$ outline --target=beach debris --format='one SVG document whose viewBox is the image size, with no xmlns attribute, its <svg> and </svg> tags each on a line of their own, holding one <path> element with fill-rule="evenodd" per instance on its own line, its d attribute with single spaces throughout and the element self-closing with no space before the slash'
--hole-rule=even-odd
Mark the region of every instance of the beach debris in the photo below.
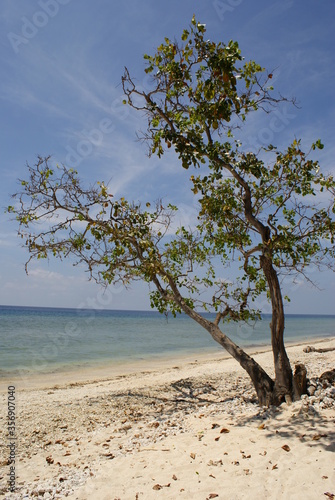
<svg viewBox="0 0 335 500">
<path fill-rule="evenodd" d="M 174 474 L 173 474 L 172 478 L 175 482 L 177 480 L 177 476 Z"/>
<path fill-rule="evenodd" d="M 211 493 L 206 500 L 211 500 L 211 499 L 219 497 L 220 496 L 216 493 Z"/>
<path fill-rule="evenodd" d="M 278 465 L 276 464 L 275 463 L 272 467 L 272 470 L 278 469 Z"/>
<path fill-rule="evenodd" d="M 219 460 L 215 460 L 217 461 L 210 460 L 207 465 L 210 466 L 214 466 L 223 465 L 223 461 L 221 459 Z"/>
<path fill-rule="evenodd" d="M 230 431 L 230 430 L 226 428 L 222 428 L 220 431 L 221 435 L 223 433 L 229 433 Z"/>
<path fill-rule="evenodd" d="M 335 348 L 334 347 L 326 348 L 316 348 L 312 346 L 305 346 L 307 347 L 303 349 L 303 352 L 308 353 L 313 352 L 322 353 L 331 351 L 335 350 Z"/>
<path fill-rule="evenodd" d="M 289 452 L 290 451 L 290 447 L 287 445 L 283 445 L 282 448 L 284 451 Z"/>
<path fill-rule="evenodd" d="M 262 423 L 262 424 L 258 426 L 258 430 L 262 430 L 265 429 L 265 423 Z"/>
<path fill-rule="evenodd" d="M 335 369 L 333 369 L 325 372 L 321 375 L 319 379 L 321 383 L 324 383 L 326 381 L 330 383 L 335 382 Z"/>
<path fill-rule="evenodd" d="M 268 455 L 267 454 L 267 452 L 265 449 L 264 451 L 259 453 L 259 455 L 264 456 Z"/>
<path fill-rule="evenodd" d="M 155 490 L 160 490 L 164 488 L 164 487 L 167 488 L 171 486 L 171 483 L 169 483 L 165 485 L 155 484 L 152 489 Z"/>
<path fill-rule="evenodd" d="M 54 463 L 54 459 L 50 456 L 46 457 L 46 460 L 48 464 L 52 464 Z"/>
<path fill-rule="evenodd" d="M 335 407 L 335 369 L 333 370 L 329 370 L 325 372 L 318 378 L 317 377 L 309 379 L 307 382 L 307 393 L 300 398 L 305 406 L 312 406 L 316 409 L 331 408 Z"/>
<path fill-rule="evenodd" d="M 312 440 L 317 441 L 321 439 L 323 437 L 327 437 L 327 434 L 315 434 L 312 436 Z"/>
<path fill-rule="evenodd" d="M 335 495 L 334 494 L 329 492 L 325 492 L 324 495 L 328 497 L 330 500 L 334 500 L 335 499 Z"/>
<path fill-rule="evenodd" d="M 213 423 L 211 428 L 214 429 L 220 427 L 219 424 L 215 423 Z"/>
<path fill-rule="evenodd" d="M 196 454 L 194 453 L 190 453 L 190 457 L 193 459 L 197 458 L 196 457 Z"/>
</svg>

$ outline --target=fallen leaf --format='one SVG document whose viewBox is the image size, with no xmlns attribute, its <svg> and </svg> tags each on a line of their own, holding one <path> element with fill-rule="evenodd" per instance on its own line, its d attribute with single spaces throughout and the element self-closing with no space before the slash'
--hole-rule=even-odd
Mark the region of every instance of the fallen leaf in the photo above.
<svg viewBox="0 0 335 500">
<path fill-rule="evenodd" d="M 312 439 L 315 440 L 319 440 L 320 438 L 327 437 L 327 434 L 317 434 L 313 436 Z"/>
<path fill-rule="evenodd" d="M 223 461 L 221 459 L 217 461 L 210 460 L 207 465 L 210 466 L 214 466 L 223 465 Z"/>
<path fill-rule="evenodd" d="M 224 433 L 229 433 L 230 431 L 230 430 L 226 428 L 222 428 L 220 432 L 221 434 Z"/>
<path fill-rule="evenodd" d="M 290 451 L 290 447 L 287 445 L 283 445 L 282 448 L 284 451 L 289 452 Z"/>
</svg>

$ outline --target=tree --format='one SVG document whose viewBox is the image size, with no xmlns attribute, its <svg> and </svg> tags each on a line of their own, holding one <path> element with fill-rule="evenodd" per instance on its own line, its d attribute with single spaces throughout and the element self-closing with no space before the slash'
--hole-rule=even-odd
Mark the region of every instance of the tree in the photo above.
<svg viewBox="0 0 335 500">
<path fill-rule="evenodd" d="M 164 208 L 159 200 L 154 207 L 131 203 L 123 198 L 116 201 L 104 182 L 84 189 L 76 172 L 63 166 L 52 167 L 50 158 L 39 158 L 35 166 L 29 167 L 29 180 L 21 180 L 22 190 L 14 195 L 16 202 L 7 211 L 15 213 L 19 224 L 18 231 L 30 253 L 30 259 L 46 258 L 50 255 L 63 259 L 71 255 L 86 265 L 92 278 L 105 285 L 121 281 L 126 287 L 132 280 L 143 280 L 155 286 L 150 295 L 151 305 L 161 312 L 185 313 L 209 332 L 212 337 L 232 355 L 249 374 L 261 405 L 279 404 L 299 397 L 301 391 L 295 381 L 284 343 L 285 316 L 280 279 L 282 275 L 299 273 L 308 278 L 305 270 L 312 265 L 333 268 L 335 227 L 334 214 L 335 181 L 332 177 L 321 172 L 318 162 L 310 157 L 313 150 L 324 147 L 318 139 L 307 154 L 302 151 L 301 142 L 295 139 L 284 152 L 270 144 L 256 154 L 245 150 L 234 135 L 248 118 L 249 112 L 269 111 L 285 99 L 272 96 L 273 89 L 269 84 L 272 77 L 253 61 L 243 62 L 237 42 L 215 43 L 204 39 L 205 27 L 193 18 L 189 30 L 184 30 L 179 44 L 166 38 L 153 56 L 145 55 L 147 73 L 152 77 L 153 89 L 148 92 L 138 88 L 126 68 L 122 80 L 126 103 L 147 115 L 148 127 L 142 137 L 148 144 L 150 154 L 164 155 L 166 147 L 174 149 L 185 169 L 195 166 L 199 174 L 191 176 L 193 194 L 199 198 L 199 215 L 197 225 L 192 228 L 180 227 L 172 237 L 168 231 L 177 208 L 171 205 Z M 229 321 L 248 321 L 261 316 L 255 304 L 257 297 L 266 293 L 273 309 L 270 329 L 275 375 L 273 380 L 258 363 L 231 340 L 219 326 Z M 239 273 L 233 280 L 223 279 L 223 271 L 234 259 L 239 263 Z M 215 311 L 215 319 L 211 320 L 200 311 Z"/>
</svg>

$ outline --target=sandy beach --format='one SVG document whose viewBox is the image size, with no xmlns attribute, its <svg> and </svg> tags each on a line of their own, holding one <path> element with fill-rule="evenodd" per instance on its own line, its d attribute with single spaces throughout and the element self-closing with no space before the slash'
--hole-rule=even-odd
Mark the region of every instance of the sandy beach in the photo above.
<svg viewBox="0 0 335 500">
<path fill-rule="evenodd" d="M 0 498 L 54 498 L 114 500 L 189 499 L 311 499 L 334 498 L 335 490 L 335 387 L 327 387 L 326 397 L 306 396 L 299 402 L 278 408 L 262 409 L 257 406 L 255 394 L 247 376 L 237 363 L 222 352 L 215 356 L 191 357 L 115 369 L 79 373 L 57 374 L 25 380 L 1 380 L 1 471 Z M 304 344 L 287 347 L 292 365 L 299 362 L 306 363 L 309 378 L 318 377 L 324 372 L 334 368 L 334 351 L 304 353 Z M 8 493 L 9 454 L 7 428 L 7 385 L 15 385 L 16 443 L 15 471 L 17 488 L 15 493 Z M 256 360 L 272 375 L 272 357 L 269 349 L 261 349 L 255 355 Z M 330 338 L 307 343 L 318 348 L 335 347 L 335 338 Z"/>
</svg>

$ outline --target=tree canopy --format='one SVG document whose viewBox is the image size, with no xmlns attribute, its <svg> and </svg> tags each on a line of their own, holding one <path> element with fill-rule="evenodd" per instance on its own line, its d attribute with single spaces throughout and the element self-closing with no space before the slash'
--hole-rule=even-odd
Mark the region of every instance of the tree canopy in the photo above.
<svg viewBox="0 0 335 500">
<path fill-rule="evenodd" d="M 19 232 L 33 260 L 53 256 L 63 259 L 71 255 L 86 265 L 91 277 L 106 285 L 121 281 L 126 287 L 134 280 L 144 280 L 152 285 L 151 304 L 161 312 L 185 313 L 201 325 L 246 369 L 254 384 L 260 404 L 274 404 L 300 396 L 284 346 L 284 309 L 280 276 L 299 272 L 308 278 L 307 270 L 311 265 L 334 267 L 335 206 L 334 202 L 335 182 L 332 176 L 324 173 L 312 153 L 324 145 L 317 139 L 306 154 L 302 149 L 301 140 L 295 139 L 283 152 L 270 143 L 256 154 L 245 150 L 235 134 L 253 112 L 269 112 L 286 99 L 275 95 L 271 83 L 272 76 L 253 61 L 244 62 L 237 42 L 217 43 L 205 39 L 206 27 L 193 18 L 190 27 L 183 31 L 180 43 L 166 38 L 153 56 L 145 55 L 145 72 L 152 77 L 152 90 L 147 92 L 138 86 L 126 67 L 122 80 L 126 103 L 147 116 L 147 128 L 141 138 L 147 142 L 150 155 L 162 156 L 168 148 L 174 149 L 184 169 L 196 168 L 191 177 L 191 189 L 200 202 L 198 218 L 193 227 L 181 227 L 171 235 L 171 223 L 178 208 L 172 205 L 164 207 L 161 201 L 134 203 L 125 199 L 114 199 L 112 188 L 103 182 L 87 187 L 83 186 L 76 171 L 62 166 L 54 166 L 51 159 L 39 157 L 35 166 L 29 167 L 29 178 L 21 181 L 21 187 L 8 211 L 14 213 L 19 224 Z M 255 305 L 261 293 L 268 296 L 272 309 L 270 332 L 276 378 L 271 379 L 257 363 L 225 335 L 224 326 L 227 321 L 247 321 L 262 314 Z M 239 263 L 239 275 L 227 280 L 227 269 L 233 260 Z M 215 312 L 215 318 L 211 321 L 202 311 Z"/>
</svg>

